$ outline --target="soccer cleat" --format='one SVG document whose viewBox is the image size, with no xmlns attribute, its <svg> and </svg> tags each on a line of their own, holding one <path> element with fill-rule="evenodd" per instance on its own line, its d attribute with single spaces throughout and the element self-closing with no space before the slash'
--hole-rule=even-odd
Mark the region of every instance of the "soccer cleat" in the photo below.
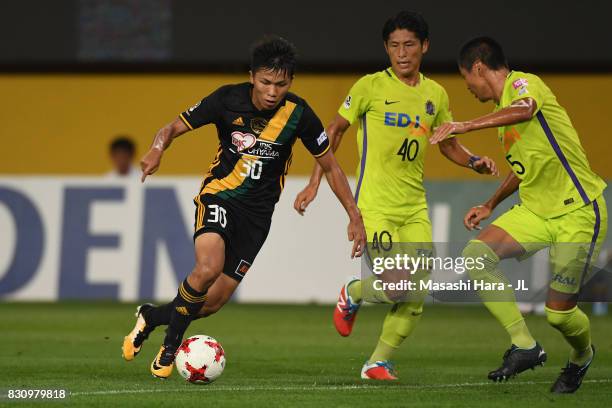
<svg viewBox="0 0 612 408">
<path fill-rule="evenodd" d="M 537 366 L 543 366 L 547 358 L 546 352 L 543 349 L 540 344 L 536 342 L 536 345 L 530 349 L 522 349 L 513 344 L 504 354 L 502 366 L 488 374 L 488 378 L 496 382 L 500 382 L 505 381 L 528 369 L 533 369 Z"/>
<path fill-rule="evenodd" d="M 556 393 L 573 393 L 578 390 L 586 373 L 594 358 L 595 350 L 594 346 L 591 346 L 593 351 L 593 355 L 589 361 L 582 367 L 568 361 L 567 365 L 562 370 L 560 375 L 551 388 L 551 392 Z"/>
<path fill-rule="evenodd" d="M 351 283 L 359 279 L 352 277 L 342 286 L 336 307 L 335 306 L 333 317 L 334 324 L 336 329 L 340 335 L 345 337 L 350 335 L 356 318 L 357 313 L 361 305 L 361 302 L 354 302 L 348 292 L 348 288 Z"/>
<path fill-rule="evenodd" d="M 155 306 L 149 303 L 145 303 L 145 304 L 138 306 L 135 316 L 137 317 L 136 325 L 128 335 L 124 337 L 122 348 L 122 352 L 123 358 L 127 361 L 132 361 L 140 351 L 143 343 L 154 329 L 154 327 L 148 326 L 144 318 L 143 313 Z"/>
<path fill-rule="evenodd" d="M 392 364 L 388 361 L 377 361 L 368 365 L 367 361 L 362 368 L 361 373 L 361 379 L 383 380 L 384 381 L 397 380 L 396 373 L 394 368 Z"/>
<path fill-rule="evenodd" d="M 173 346 L 162 345 L 156 357 L 152 362 L 150 367 L 152 375 L 158 378 L 164 379 L 170 376 L 172 372 L 177 348 Z"/>
</svg>

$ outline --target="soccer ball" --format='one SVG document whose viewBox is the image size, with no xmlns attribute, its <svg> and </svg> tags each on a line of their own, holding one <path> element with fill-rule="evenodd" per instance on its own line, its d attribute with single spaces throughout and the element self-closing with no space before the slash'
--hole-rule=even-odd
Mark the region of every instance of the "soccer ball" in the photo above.
<svg viewBox="0 0 612 408">
<path fill-rule="evenodd" d="M 208 384 L 216 380 L 222 373 L 225 367 L 225 353 L 220 343 L 212 337 L 204 335 L 197 335 L 185 339 L 177 351 L 175 359 L 177 369 L 181 376 L 189 382 L 197 384 Z"/>
</svg>

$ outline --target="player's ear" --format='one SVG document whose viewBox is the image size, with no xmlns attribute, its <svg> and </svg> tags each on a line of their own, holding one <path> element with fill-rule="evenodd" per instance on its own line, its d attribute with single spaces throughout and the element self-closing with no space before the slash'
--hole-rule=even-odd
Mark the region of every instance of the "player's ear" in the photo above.
<svg viewBox="0 0 612 408">
<path fill-rule="evenodd" d="M 384 41 L 383 43 L 385 50 L 385 51 L 387 54 L 388 55 L 389 55 L 388 44 L 387 46 L 387 41 Z"/>
<path fill-rule="evenodd" d="M 254 84 L 254 75 L 252 71 L 250 69 L 249 72 L 249 80 L 251 84 Z"/>
<path fill-rule="evenodd" d="M 428 52 L 429 45 L 429 41 L 430 40 L 426 39 L 422 41 L 422 53 L 425 54 Z"/>
</svg>

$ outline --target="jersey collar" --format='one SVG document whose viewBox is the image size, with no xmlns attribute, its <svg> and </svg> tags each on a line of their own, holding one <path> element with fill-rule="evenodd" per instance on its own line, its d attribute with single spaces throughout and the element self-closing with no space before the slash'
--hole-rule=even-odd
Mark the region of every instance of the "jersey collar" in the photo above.
<svg viewBox="0 0 612 408">
<path fill-rule="evenodd" d="M 411 86 L 407 84 L 398 78 L 391 67 L 389 67 L 383 71 L 392 78 L 400 82 L 406 86 L 410 88 L 418 88 L 422 83 L 424 79 L 423 73 L 419 72 L 419 81 L 415 86 Z"/>
<path fill-rule="evenodd" d="M 514 72 L 513 70 L 510 70 L 507 75 L 505 79 L 504 85 L 500 99 L 499 103 L 495 105 L 495 110 L 499 110 L 501 105 L 501 102 L 502 100 L 507 87 L 508 82 L 510 79 L 510 78 Z"/>
</svg>

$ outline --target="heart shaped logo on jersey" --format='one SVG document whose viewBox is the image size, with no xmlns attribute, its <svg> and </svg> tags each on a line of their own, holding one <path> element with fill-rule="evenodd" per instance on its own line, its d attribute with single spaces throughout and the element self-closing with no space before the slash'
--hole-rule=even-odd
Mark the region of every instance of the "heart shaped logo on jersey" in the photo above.
<svg viewBox="0 0 612 408">
<path fill-rule="evenodd" d="M 252 134 L 248 133 L 244 133 L 236 131 L 231 134 L 232 138 L 232 144 L 236 147 L 239 152 L 241 152 L 254 146 L 257 141 L 256 137 Z"/>
</svg>

